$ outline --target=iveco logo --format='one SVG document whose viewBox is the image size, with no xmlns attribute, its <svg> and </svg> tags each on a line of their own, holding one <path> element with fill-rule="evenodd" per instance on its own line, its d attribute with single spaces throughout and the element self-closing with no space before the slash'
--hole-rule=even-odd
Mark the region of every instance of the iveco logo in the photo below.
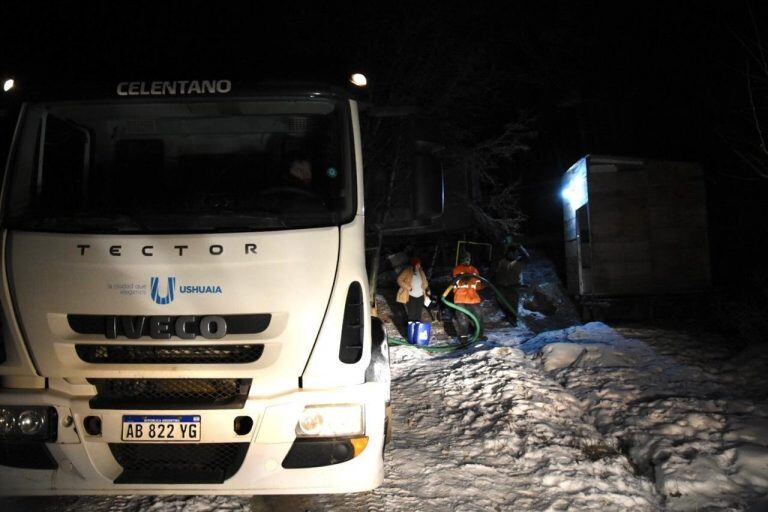
<svg viewBox="0 0 768 512">
<path fill-rule="evenodd" d="M 156 303 L 162 305 L 168 304 L 174 300 L 174 293 L 176 278 L 174 277 L 168 277 L 165 294 L 161 296 L 159 289 L 160 279 L 157 277 L 151 277 L 150 282 L 150 298 Z"/>
<path fill-rule="evenodd" d="M 227 323 L 224 317 L 217 315 L 195 316 L 190 315 L 177 317 L 167 316 L 105 316 L 106 326 L 105 336 L 109 339 L 115 339 L 119 336 L 124 336 L 130 339 L 138 339 L 144 336 L 148 336 L 154 339 L 169 339 L 173 336 L 183 339 L 194 339 L 199 335 L 207 339 L 219 339 L 227 335 Z"/>
</svg>

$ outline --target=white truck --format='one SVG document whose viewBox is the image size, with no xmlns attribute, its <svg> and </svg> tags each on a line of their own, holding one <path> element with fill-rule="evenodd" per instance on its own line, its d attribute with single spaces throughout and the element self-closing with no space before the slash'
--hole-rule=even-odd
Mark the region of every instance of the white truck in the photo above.
<svg viewBox="0 0 768 512">
<path fill-rule="evenodd" d="M 59 97 L 34 96 L 23 104 L 8 159 L 2 193 L 0 401 L 0 495 L 146 493 L 244 494 L 353 492 L 375 488 L 382 480 L 389 396 L 387 345 L 381 330 L 371 318 L 365 263 L 363 175 L 358 104 L 344 88 L 293 85 L 249 88 L 227 79 L 114 83 L 106 90 Z"/>
</svg>

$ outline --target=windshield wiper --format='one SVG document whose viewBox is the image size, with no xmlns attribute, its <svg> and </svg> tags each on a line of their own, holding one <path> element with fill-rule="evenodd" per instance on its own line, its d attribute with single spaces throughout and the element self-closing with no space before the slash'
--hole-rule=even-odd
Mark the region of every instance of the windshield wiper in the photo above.
<svg viewBox="0 0 768 512">
<path fill-rule="evenodd" d="M 182 213 L 141 215 L 142 219 L 150 229 L 171 229 L 175 228 L 199 230 L 232 231 L 239 229 L 288 228 L 288 226 L 284 220 L 272 212 L 253 212 L 243 213 L 225 210 L 214 213 Z"/>
<path fill-rule="evenodd" d="M 338 223 L 338 214 L 329 211 L 323 215 L 309 214 L 300 215 L 292 214 L 285 217 L 268 210 L 251 210 L 244 212 L 229 210 L 218 210 L 214 212 L 177 212 L 171 213 L 117 212 L 93 214 L 85 213 L 66 215 L 40 215 L 12 220 L 12 225 L 20 229 L 83 232 L 122 232 L 145 233 L 196 232 L 230 232 L 271 229 L 298 229 Z"/>
<path fill-rule="evenodd" d="M 57 231 L 78 230 L 96 230 L 101 231 L 106 230 L 118 232 L 138 232 L 145 229 L 140 221 L 128 215 L 122 214 L 94 214 L 83 213 L 71 215 L 42 215 L 18 219 L 14 223 L 22 229 L 30 229 L 37 230 L 48 229 Z"/>
</svg>

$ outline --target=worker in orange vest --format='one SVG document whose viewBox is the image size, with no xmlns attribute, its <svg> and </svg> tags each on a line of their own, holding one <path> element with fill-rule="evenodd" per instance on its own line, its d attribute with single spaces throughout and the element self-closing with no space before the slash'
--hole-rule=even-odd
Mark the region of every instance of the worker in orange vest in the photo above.
<svg viewBox="0 0 768 512">
<path fill-rule="evenodd" d="M 463 274 L 468 274 L 479 276 L 479 272 L 475 267 L 471 265 L 471 256 L 468 252 L 464 252 L 461 256 L 459 264 L 453 270 L 453 277 L 457 278 L 454 283 L 454 303 L 472 312 L 476 317 L 480 323 L 480 337 L 484 338 L 482 334 L 483 327 L 481 305 L 482 300 L 478 292 L 484 288 L 483 282 L 479 278 L 467 276 L 462 278 L 457 277 Z M 460 339 L 464 342 L 474 331 L 474 324 L 470 318 L 465 314 L 457 311 L 455 317 L 455 326 Z"/>
</svg>

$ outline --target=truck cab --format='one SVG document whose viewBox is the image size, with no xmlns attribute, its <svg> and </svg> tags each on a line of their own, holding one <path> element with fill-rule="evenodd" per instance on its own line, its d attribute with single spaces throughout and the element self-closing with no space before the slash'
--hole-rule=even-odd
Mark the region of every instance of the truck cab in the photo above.
<svg viewBox="0 0 768 512">
<path fill-rule="evenodd" d="M 303 84 L 247 86 L 229 79 L 121 82 L 100 90 L 32 96 L 22 106 L 6 168 L 1 199 L 0 304 L 2 308 L 2 350 L 0 354 L 0 495 L 149 493 L 242 494 L 351 492 L 372 489 L 381 483 L 389 388 L 386 340 L 372 324 L 365 264 L 363 174 L 357 100 L 343 88 Z"/>
</svg>

